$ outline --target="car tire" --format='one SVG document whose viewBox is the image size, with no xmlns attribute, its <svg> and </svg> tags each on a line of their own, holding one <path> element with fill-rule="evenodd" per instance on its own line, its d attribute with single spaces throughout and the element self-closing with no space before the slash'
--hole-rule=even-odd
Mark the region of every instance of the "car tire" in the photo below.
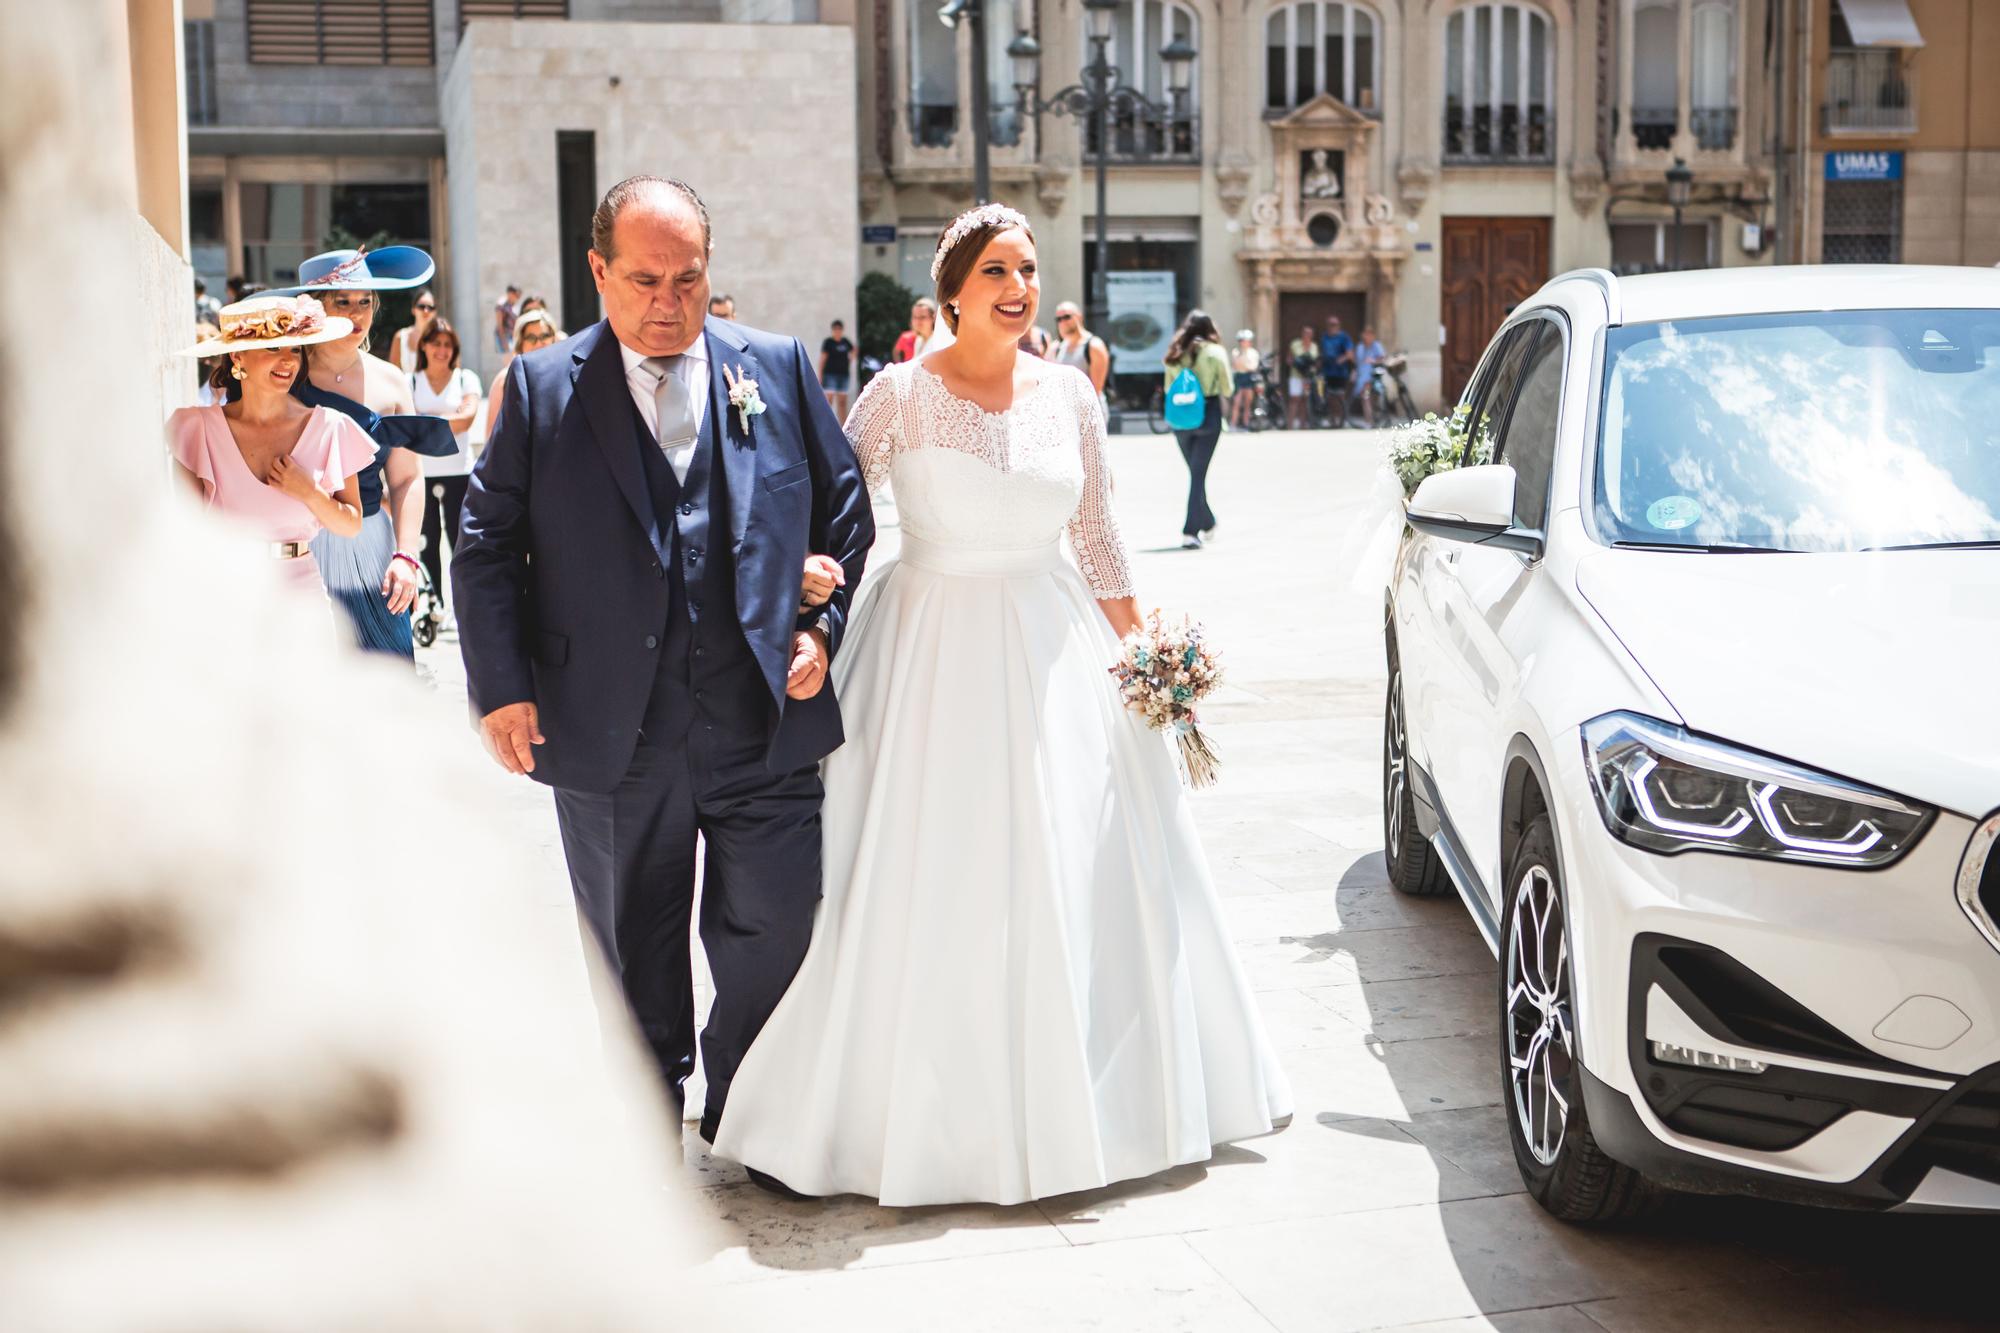
<svg viewBox="0 0 2000 1333">
<path fill-rule="evenodd" d="M 1659 1193 L 1640 1174 L 1609 1157 L 1596 1144 L 1583 1100 L 1563 879 L 1550 819 L 1545 813 L 1529 822 L 1507 872 L 1507 895 L 1501 923 L 1499 986 L 1502 1099 L 1514 1155 L 1527 1191 L 1552 1215 L 1567 1222 L 1599 1225 L 1628 1220 L 1652 1210 Z"/>
<path fill-rule="evenodd" d="M 1389 667 L 1389 681 L 1385 705 L 1383 778 L 1384 855 L 1390 884 L 1399 892 L 1413 896 L 1435 896 L 1444 893 L 1449 885 L 1436 851 L 1418 826 L 1410 772 L 1400 663 L 1392 651 Z"/>
</svg>

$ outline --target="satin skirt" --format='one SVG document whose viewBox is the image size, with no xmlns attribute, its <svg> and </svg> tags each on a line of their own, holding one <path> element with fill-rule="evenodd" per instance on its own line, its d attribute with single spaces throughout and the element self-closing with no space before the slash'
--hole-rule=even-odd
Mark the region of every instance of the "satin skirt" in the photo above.
<svg viewBox="0 0 2000 1333">
<path fill-rule="evenodd" d="M 380 588 L 395 548 L 394 527 L 386 508 L 365 516 L 360 534 L 351 540 L 323 530 L 310 545 L 326 590 L 363 650 L 394 654 L 414 660 L 413 626 L 408 612 L 392 616 Z"/>
<path fill-rule="evenodd" d="M 739 1070 L 719 1127 L 716 1150 L 815 1195 L 858 1193 L 891 1205 L 1019 1201 L 1082 1190 L 1210 1158 L 1213 1144 L 1262 1134 L 1290 1112 L 1290 1093 L 1236 959 L 1168 743 L 1120 706 L 1107 670 L 1117 645 L 1086 584 L 1054 544 L 1026 552 L 935 547 L 905 533 L 902 557 L 868 580 L 833 672 L 849 740 L 824 762 L 824 891 L 805 964 Z"/>
</svg>

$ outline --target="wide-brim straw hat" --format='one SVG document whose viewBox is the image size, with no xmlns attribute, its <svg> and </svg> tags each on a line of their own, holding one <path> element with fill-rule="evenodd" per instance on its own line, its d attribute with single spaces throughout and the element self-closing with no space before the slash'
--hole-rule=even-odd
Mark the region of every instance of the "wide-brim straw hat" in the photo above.
<svg viewBox="0 0 2000 1333">
<path fill-rule="evenodd" d="M 331 290 L 398 290 L 417 287 L 432 279 L 436 266 L 430 254 L 415 246 L 393 245 L 370 251 L 351 249 L 334 250 L 310 257 L 299 265 L 297 285 L 275 289 L 278 294 L 291 295 Z"/>
<path fill-rule="evenodd" d="M 218 319 L 220 334 L 179 351 L 177 355 L 206 358 L 247 350 L 301 346 L 343 339 L 353 332 L 353 322 L 343 317 L 327 316 L 319 302 L 310 296 L 276 296 L 262 294 L 222 308 Z"/>
</svg>

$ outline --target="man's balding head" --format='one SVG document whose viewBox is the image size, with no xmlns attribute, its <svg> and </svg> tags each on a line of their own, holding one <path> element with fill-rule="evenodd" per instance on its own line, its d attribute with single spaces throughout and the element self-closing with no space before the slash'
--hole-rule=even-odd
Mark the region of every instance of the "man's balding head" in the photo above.
<svg viewBox="0 0 2000 1333">
<path fill-rule="evenodd" d="M 678 355 L 701 335 L 709 293 L 708 259 L 712 241 L 706 209 L 691 187 L 667 178 L 641 176 L 622 181 L 608 192 L 594 215 L 590 264 L 610 325 L 621 343 L 647 356 Z"/>
</svg>

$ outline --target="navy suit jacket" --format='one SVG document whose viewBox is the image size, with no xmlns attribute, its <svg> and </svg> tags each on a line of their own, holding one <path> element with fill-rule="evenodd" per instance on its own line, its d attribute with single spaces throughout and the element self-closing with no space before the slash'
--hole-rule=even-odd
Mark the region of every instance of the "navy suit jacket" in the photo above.
<svg viewBox="0 0 2000 1333">
<path fill-rule="evenodd" d="M 553 786 L 595 792 L 611 791 L 629 768 L 656 673 L 658 649 L 646 640 L 663 632 L 671 597 L 639 449 L 640 432 L 616 338 L 602 321 L 563 342 L 516 358 L 507 372 L 501 423 L 471 475 L 451 570 L 461 644 L 475 716 L 518 702 L 535 702 L 546 743 L 536 749 L 534 778 Z M 808 700 L 789 700 L 784 692 L 795 633 L 820 618 L 797 614 L 804 560 L 809 553 L 831 554 L 845 567 L 847 582 L 825 609 L 835 653 L 876 531 L 863 474 L 798 341 L 710 318 L 704 327 L 711 372 L 710 403 L 731 512 L 711 519 L 733 544 L 737 617 L 770 697 L 766 766 L 778 774 L 816 762 L 844 739 L 831 684 Z M 744 425 L 728 400 L 726 368 L 754 378 L 767 411 Z"/>
</svg>

